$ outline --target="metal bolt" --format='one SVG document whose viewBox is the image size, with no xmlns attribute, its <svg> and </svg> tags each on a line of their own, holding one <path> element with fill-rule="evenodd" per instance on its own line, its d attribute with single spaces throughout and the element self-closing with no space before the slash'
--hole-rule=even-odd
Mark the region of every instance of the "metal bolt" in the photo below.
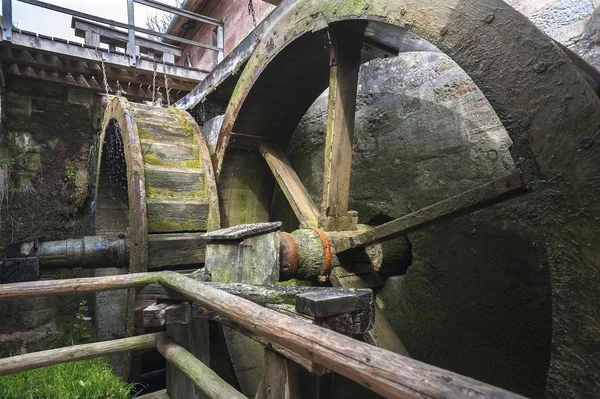
<svg viewBox="0 0 600 399">
<path fill-rule="evenodd" d="M 442 27 L 440 31 L 440 35 L 443 36 L 447 34 L 448 32 L 448 28 L 446 27 Z"/>
<path fill-rule="evenodd" d="M 534 66 L 534 71 L 539 74 L 544 73 L 547 69 L 548 66 L 546 64 L 542 63 L 539 63 Z"/>
</svg>

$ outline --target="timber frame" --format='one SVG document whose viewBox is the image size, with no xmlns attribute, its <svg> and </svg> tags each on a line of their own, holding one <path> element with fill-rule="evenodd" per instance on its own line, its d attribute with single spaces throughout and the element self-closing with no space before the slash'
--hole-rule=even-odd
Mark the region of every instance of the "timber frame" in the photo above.
<svg viewBox="0 0 600 399">
<path fill-rule="evenodd" d="M 269 377 L 262 386 L 265 391 L 260 397 L 298 397 L 298 384 L 296 373 L 280 372 L 294 366 L 294 359 L 304 358 L 353 380 L 384 397 L 405 398 L 422 397 L 453 398 L 467 395 L 472 398 L 520 398 L 515 394 L 471 379 L 367 344 L 264 307 L 174 272 L 159 272 L 103 277 L 7 284 L 0 286 L 0 300 L 18 299 L 45 296 L 139 288 L 151 284 L 158 284 L 202 308 L 216 313 L 262 339 L 285 348 L 286 356 L 274 351 L 270 345 L 265 349 Z M 167 329 L 167 333 L 158 333 L 21 355 L 0 360 L 0 376 L 49 365 L 127 351 L 146 350 L 156 347 L 172 366 L 209 398 L 231 397 L 236 398 L 244 397 L 193 355 L 191 351 L 174 342 L 176 331 Z M 185 307 L 172 307 L 178 316 L 170 320 L 176 324 L 191 321 L 180 313 Z M 162 397 L 180 398 L 169 394 L 169 386 L 166 393 L 161 392 Z"/>
</svg>

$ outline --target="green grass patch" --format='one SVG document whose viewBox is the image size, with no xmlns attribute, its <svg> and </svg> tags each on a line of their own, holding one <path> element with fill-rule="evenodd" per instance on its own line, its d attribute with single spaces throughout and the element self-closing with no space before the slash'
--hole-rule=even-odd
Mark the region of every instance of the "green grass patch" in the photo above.
<svg viewBox="0 0 600 399">
<path fill-rule="evenodd" d="M 94 359 L 55 365 L 6 376 L 0 377 L 0 398 L 5 399 L 126 399 L 132 395 L 134 384 L 125 383 L 113 373 L 106 359 Z"/>
</svg>

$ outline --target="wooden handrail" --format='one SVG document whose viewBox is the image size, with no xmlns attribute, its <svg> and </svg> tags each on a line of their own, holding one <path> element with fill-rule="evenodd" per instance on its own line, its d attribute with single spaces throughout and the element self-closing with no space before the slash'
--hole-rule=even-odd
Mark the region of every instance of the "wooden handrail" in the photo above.
<svg viewBox="0 0 600 399">
<path fill-rule="evenodd" d="M 151 349 L 156 347 L 157 343 L 164 335 L 164 333 L 154 333 L 121 339 L 73 346 L 37 352 L 0 359 L 0 376 L 57 364 L 105 356 L 118 353 Z"/>
<path fill-rule="evenodd" d="M 35 296 L 65 294 L 71 292 L 92 292 L 136 287 L 156 282 L 186 298 L 216 312 L 259 336 L 263 337 L 354 381 L 385 397 L 404 398 L 426 397 L 437 398 L 455 398 L 459 397 L 482 398 L 520 398 L 521 396 L 452 372 L 367 344 L 323 328 L 290 317 L 214 288 L 208 284 L 197 281 L 174 272 L 167 272 L 135 274 L 84 279 L 48 281 L 0 285 L 0 299 L 11 299 Z"/>
<path fill-rule="evenodd" d="M 199 360 L 192 354 L 181 346 L 176 344 L 167 337 L 162 337 L 157 344 L 157 348 L 166 360 L 175 366 L 189 378 L 191 382 L 210 398 L 242 399 L 247 398 L 222 379 L 212 370 Z"/>
</svg>

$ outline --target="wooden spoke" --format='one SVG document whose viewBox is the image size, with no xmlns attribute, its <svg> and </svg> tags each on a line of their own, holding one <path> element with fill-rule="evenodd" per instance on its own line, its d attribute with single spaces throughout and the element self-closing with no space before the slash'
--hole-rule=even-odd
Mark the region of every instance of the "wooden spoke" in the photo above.
<svg viewBox="0 0 600 399">
<path fill-rule="evenodd" d="M 258 147 L 273 173 L 277 181 L 299 221 L 308 226 L 316 226 L 319 214 L 318 210 L 298 176 L 289 163 L 283 151 L 277 145 L 261 142 Z"/>
<path fill-rule="evenodd" d="M 351 165 L 357 90 L 362 41 L 352 36 L 330 32 L 331 44 L 329 98 L 323 186 L 320 223 L 321 227 L 327 230 L 354 230 L 356 226 L 356 218 L 348 216 L 348 202 L 350 183 Z"/>
<path fill-rule="evenodd" d="M 347 239 L 343 239 L 335 244 L 336 252 L 342 252 L 354 248 L 361 247 L 392 238 L 429 225 L 448 217 L 456 216 L 476 210 L 510 198 L 520 192 L 524 191 L 525 187 L 520 172 L 512 174 L 485 184 L 463 193 L 424 208 Z"/>
</svg>

